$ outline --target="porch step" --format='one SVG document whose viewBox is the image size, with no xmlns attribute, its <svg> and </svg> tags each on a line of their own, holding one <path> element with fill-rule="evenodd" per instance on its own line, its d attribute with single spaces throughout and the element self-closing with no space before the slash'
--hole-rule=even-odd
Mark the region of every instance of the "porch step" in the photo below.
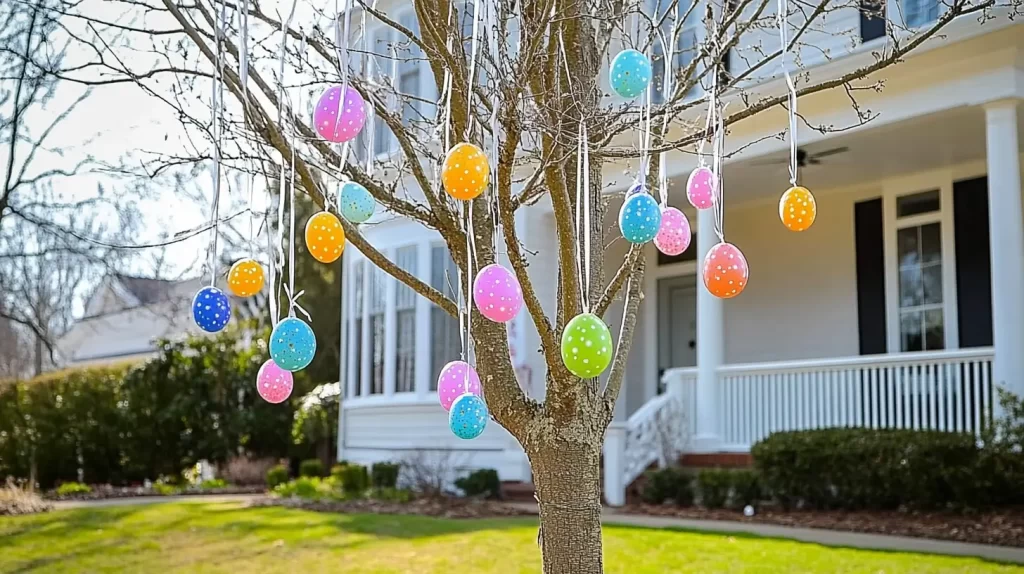
<svg viewBox="0 0 1024 574">
<path fill-rule="evenodd" d="M 535 502 L 535 488 L 533 483 L 518 481 L 502 481 L 501 486 L 502 500 L 513 502 Z"/>
</svg>

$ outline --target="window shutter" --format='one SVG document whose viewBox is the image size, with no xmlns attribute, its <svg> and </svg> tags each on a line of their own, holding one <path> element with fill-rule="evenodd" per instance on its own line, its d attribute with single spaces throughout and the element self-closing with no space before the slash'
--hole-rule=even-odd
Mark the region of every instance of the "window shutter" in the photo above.
<svg viewBox="0 0 1024 574">
<path fill-rule="evenodd" d="M 885 293 L 884 248 L 882 198 L 855 203 L 855 229 L 859 346 L 861 355 L 882 354 L 887 352 L 887 339 Z"/>
<path fill-rule="evenodd" d="M 987 177 L 955 182 L 953 189 L 954 221 L 959 341 L 962 348 L 991 346 L 993 342 L 992 326 L 991 271 Z"/>
<path fill-rule="evenodd" d="M 860 32 L 862 43 L 865 43 L 877 38 L 884 36 L 886 33 L 886 17 L 885 0 L 860 0 Z"/>
</svg>

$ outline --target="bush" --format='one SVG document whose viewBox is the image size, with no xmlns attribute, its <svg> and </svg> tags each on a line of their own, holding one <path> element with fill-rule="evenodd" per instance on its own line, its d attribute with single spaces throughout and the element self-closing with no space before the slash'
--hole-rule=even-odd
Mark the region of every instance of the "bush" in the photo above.
<svg viewBox="0 0 1024 574">
<path fill-rule="evenodd" d="M 650 471 L 645 474 L 646 482 L 640 495 L 644 502 L 651 504 L 661 504 L 671 501 L 680 506 L 688 506 L 693 504 L 693 498 L 692 477 L 676 467 L 668 467 L 658 470 Z"/>
<path fill-rule="evenodd" d="M 324 464 L 318 459 L 310 459 L 301 461 L 299 468 L 299 475 L 302 477 L 322 477 L 324 474 Z"/>
<path fill-rule="evenodd" d="M 61 484 L 57 489 L 56 494 L 59 496 L 70 496 L 80 494 L 88 494 L 92 492 L 92 488 L 88 485 L 76 482 L 67 482 Z"/>
<path fill-rule="evenodd" d="M 289 471 L 286 465 L 278 464 L 267 471 L 265 482 L 268 488 L 273 489 L 279 485 L 288 482 L 289 478 Z"/>
<path fill-rule="evenodd" d="M 756 471 L 749 469 L 739 469 L 731 472 L 732 485 L 733 489 L 732 494 L 732 505 L 742 508 L 748 505 L 753 505 L 761 501 L 763 495 L 760 477 Z"/>
<path fill-rule="evenodd" d="M 411 501 L 413 497 L 413 492 L 407 489 L 385 488 L 383 489 L 375 489 L 371 491 L 370 497 L 375 500 L 402 503 L 407 503 Z"/>
<path fill-rule="evenodd" d="M 278 463 L 272 458 L 255 459 L 245 456 L 237 456 L 229 459 L 222 467 L 219 472 L 219 477 L 231 484 L 239 486 L 256 486 L 265 484 L 267 472 Z"/>
<path fill-rule="evenodd" d="M 1013 463 L 994 448 L 983 452 L 974 436 L 968 434 L 890 429 L 836 428 L 775 433 L 755 445 L 751 452 L 766 488 L 785 508 L 800 504 L 811 508 L 895 509 L 901 506 L 925 509 L 952 507 L 959 508 L 984 506 L 993 503 L 992 492 L 984 486 L 999 480 Z M 1017 487 L 1014 496 L 1021 497 Z"/>
<path fill-rule="evenodd" d="M 481 469 L 475 471 L 464 477 L 460 478 L 455 481 L 455 486 L 462 490 L 467 497 L 481 496 L 494 499 L 501 497 L 501 487 L 499 477 L 497 471 L 493 469 Z"/>
<path fill-rule="evenodd" d="M 208 479 L 210 480 L 205 480 L 200 483 L 199 486 L 201 490 L 211 490 L 227 488 L 228 486 L 227 482 L 222 479 Z"/>
<path fill-rule="evenodd" d="M 16 483 L 12 479 L 8 479 L 5 486 L 0 486 L 0 516 L 9 516 L 29 514 L 48 511 L 53 507 L 42 499 L 38 494 Z"/>
<path fill-rule="evenodd" d="M 704 469 L 699 472 L 696 479 L 698 489 L 702 505 L 707 508 L 723 508 L 728 501 L 730 492 L 732 488 L 732 475 L 731 471 L 722 469 Z"/>
<path fill-rule="evenodd" d="M 374 463 L 371 468 L 371 480 L 373 488 L 378 489 L 394 489 L 397 485 L 400 468 L 400 464 L 390 463 Z"/>
<path fill-rule="evenodd" d="M 329 482 L 318 477 L 300 477 L 298 479 L 280 484 L 273 489 L 274 494 L 284 497 L 295 497 L 307 500 L 318 500 L 336 498 L 336 493 Z"/>
<path fill-rule="evenodd" d="M 369 478 L 367 468 L 361 464 L 350 464 L 342 466 L 339 475 L 342 491 L 348 495 L 359 495 L 365 492 L 369 487 Z"/>
<path fill-rule="evenodd" d="M 175 485 L 158 482 L 153 484 L 152 489 L 157 495 L 166 496 L 176 495 L 180 493 L 181 489 Z"/>
</svg>

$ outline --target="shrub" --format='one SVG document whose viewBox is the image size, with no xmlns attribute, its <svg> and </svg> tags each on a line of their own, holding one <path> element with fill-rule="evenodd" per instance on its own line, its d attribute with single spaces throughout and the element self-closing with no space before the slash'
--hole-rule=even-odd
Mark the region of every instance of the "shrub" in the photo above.
<svg viewBox="0 0 1024 574">
<path fill-rule="evenodd" d="M 366 466 L 355 464 L 349 464 L 342 467 L 340 474 L 341 483 L 341 487 L 344 493 L 348 495 L 358 495 L 363 493 L 369 488 L 369 478 Z"/>
<path fill-rule="evenodd" d="M 167 496 L 176 495 L 180 493 L 180 488 L 177 486 L 160 482 L 158 482 L 153 484 L 152 489 L 157 495 L 163 496 Z"/>
<path fill-rule="evenodd" d="M 324 473 L 324 464 L 318 459 L 310 459 L 301 461 L 299 468 L 299 473 L 301 477 L 322 477 Z"/>
<path fill-rule="evenodd" d="M 499 477 L 497 471 L 493 469 L 481 469 L 475 471 L 464 477 L 460 478 L 455 481 L 455 486 L 462 490 L 466 496 L 482 496 L 486 498 L 500 498 L 501 494 L 501 487 Z"/>
<path fill-rule="evenodd" d="M 17 484 L 10 477 L 4 486 L 0 486 L 0 516 L 11 516 L 49 511 L 53 506 L 42 500 L 38 494 L 31 490 Z"/>
<path fill-rule="evenodd" d="M 318 477 L 300 477 L 300 478 L 277 485 L 273 490 L 274 494 L 284 497 L 295 497 L 307 500 L 317 500 L 333 498 L 336 496 L 330 483 Z"/>
<path fill-rule="evenodd" d="M 277 464 L 275 459 L 269 458 L 256 459 L 245 456 L 237 456 L 229 459 L 220 470 L 219 477 L 231 484 L 241 486 L 251 486 L 264 485 L 268 470 Z"/>
<path fill-rule="evenodd" d="M 289 478 L 289 471 L 286 465 L 279 464 L 267 470 L 265 482 L 268 488 L 273 489 L 279 485 L 288 482 Z"/>
<path fill-rule="evenodd" d="M 397 485 L 400 468 L 400 464 L 390 463 L 374 463 L 371 468 L 371 480 L 373 488 L 378 489 L 394 489 Z"/>
<path fill-rule="evenodd" d="M 201 490 L 211 490 L 227 488 L 228 486 L 227 482 L 222 479 L 209 479 L 201 482 L 199 486 Z"/>
<path fill-rule="evenodd" d="M 757 472 L 751 469 L 739 469 L 731 472 L 732 486 L 732 505 L 739 507 L 744 507 L 747 505 L 753 505 L 761 501 L 763 495 L 760 477 Z"/>
<path fill-rule="evenodd" d="M 59 496 L 70 496 L 78 494 L 88 494 L 92 492 L 92 488 L 88 485 L 76 482 L 67 482 L 61 484 L 57 489 L 56 494 Z"/>
<path fill-rule="evenodd" d="M 722 469 L 704 469 L 699 472 L 696 478 L 697 488 L 699 492 L 702 505 L 707 508 L 723 508 L 728 501 L 730 492 L 732 487 L 732 475 L 731 471 Z"/>
<path fill-rule="evenodd" d="M 661 469 L 650 471 L 645 474 L 646 482 L 640 495 L 644 502 L 651 504 L 662 504 L 669 501 L 681 506 L 690 506 L 693 502 L 692 477 L 676 467 L 669 467 Z"/>
<path fill-rule="evenodd" d="M 374 489 L 371 493 L 371 498 L 375 500 L 385 501 L 389 502 L 406 503 L 411 501 L 413 497 L 412 491 L 407 489 L 385 488 L 381 489 Z"/>
</svg>

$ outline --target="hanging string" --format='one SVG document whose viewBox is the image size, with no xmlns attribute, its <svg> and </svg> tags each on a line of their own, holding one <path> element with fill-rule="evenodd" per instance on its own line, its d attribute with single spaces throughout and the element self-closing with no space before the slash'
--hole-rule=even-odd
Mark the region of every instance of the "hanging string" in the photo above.
<svg viewBox="0 0 1024 574">
<path fill-rule="evenodd" d="M 662 87 L 665 101 L 669 99 L 673 93 L 674 70 L 673 69 L 676 43 L 675 39 L 678 32 L 680 5 L 676 2 L 676 17 L 673 23 L 670 41 L 666 41 L 664 35 L 659 32 L 658 38 L 662 45 L 662 52 L 665 56 L 663 83 Z M 667 152 L 663 151 L 659 155 L 659 163 L 658 184 L 660 205 L 664 210 L 668 205 Z M 662 136 L 666 135 L 670 114 L 665 114 L 662 123 Z"/>
<path fill-rule="evenodd" d="M 210 251 L 211 287 L 215 285 L 217 275 L 219 242 L 219 210 L 221 190 L 221 163 L 223 88 L 224 61 L 223 52 L 223 41 L 226 25 L 226 5 L 221 2 L 218 14 L 218 24 L 215 37 L 216 47 L 216 68 L 212 88 L 212 109 L 213 113 L 212 124 L 214 151 L 213 180 L 214 187 L 212 204 L 211 208 L 214 224 L 212 230 L 212 243 Z"/>
<path fill-rule="evenodd" d="M 243 91 L 243 96 L 244 106 L 248 105 L 247 89 L 248 71 L 248 43 L 249 39 L 248 22 L 249 11 L 248 4 L 248 0 L 243 0 L 240 27 L 240 53 L 239 62 L 240 70 L 239 74 L 241 86 Z"/>
<path fill-rule="evenodd" d="M 790 184 L 796 187 L 798 178 L 797 139 L 797 95 L 794 82 L 787 65 L 787 56 L 789 51 L 788 26 L 788 0 L 778 0 L 777 20 L 779 28 L 782 47 L 781 60 L 788 91 L 788 102 L 790 153 Z"/>
<path fill-rule="evenodd" d="M 472 129 L 475 116 L 472 105 L 473 101 L 474 83 L 477 60 L 479 37 L 478 39 L 480 14 L 480 0 L 474 0 L 473 7 L 473 22 L 471 48 L 471 54 L 469 66 L 467 89 L 467 113 L 466 132 L 464 136 L 464 141 L 469 141 L 472 133 Z"/>
<path fill-rule="evenodd" d="M 295 293 L 295 221 L 296 217 L 295 194 L 296 172 L 295 168 L 296 162 L 296 143 L 297 127 L 293 123 L 291 142 L 291 154 L 289 196 L 290 211 L 289 238 L 289 255 L 288 259 L 289 275 L 289 281 L 286 291 L 289 302 L 289 317 L 294 317 L 297 306 L 297 299 L 302 293 Z M 296 109 L 301 109 L 302 101 L 302 89 L 298 93 L 298 100 L 296 104 Z M 305 40 L 304 36 L 302 42 L 304 48 Z"/>
<path fill-rule="evenodd" d="M 708 129 L 713 129 L 712 156 L 712 170 L 715 175 L 714 181 L 716 185 L 713 191 L 713 213 L 715 220 L 714 230 L 720 241 L 724 241 L 724 179 L 722 171 L 722 160 L 724 153 L 724 131 L 723 110 L 719 92 L 719 84 L 721 49 L 719 38 L 718 12 L 712 7 L 710 29 L 713 60 L 711 66 L 711 91 L 709 97 Z"/>
<path fill-rule="evenodd" d="M 276 245 L 272 248 L 272 253 L 276 253 L 270 273 L 271 288 L 277 290 L 276 278 L 279 274 L 283 275 L 283 267 L 285 259 L 284 248 L 284 213 L 286 202 L 285 188 L 286 184 L 286 164 L 288 160 L 282 151 L 279 155 L 280 166 L 279 177 Z M 295 12 L 297 0 L 292 3 L 288 17 L 282 21 L 279 54 L 278 87 L 277 94 L 278 106 L 277 121 L 279 128 L 283 130 L 283 115 L 285 96 L 285 61 L 288 36 L 287 32 Z M 275 328 L 280 318 L 276 293 L 270 300 L 271 318 Z"/>
<path fill-rule="evenodd" d="M 507 253 L 507 249 L 503 247 L 502 236 L 502 224 L 499 211 L 500 205 L 498 194 L 498 171 L 499 167 L 498 156 L 498 111 L 500 104 L 497 89 L 492 93 L 490 122 L 491 142 L 491 151 L 489 157 L 491 180 L 493 243 L 497 254 L 499 251 Z M 499 8 L 496 0 L 487 4 L 486 11 L 489 46 L 489 51 L 494 67 L 494 77 L 499 78 L 501 73 L 500 66 L 500 55 L 498 47 Z"/>
<path fill-rule="evenodd" d="M 368 176 L 372 178 L 374 174 L 375 127 L 376 122 L 373 116 L 374 112 L 373 107 L 369 105 L 369 112 L 367 116 L 365 129 L 367 134 L 367 144 L 366 165 L 365 170 Z M 362 45 L 361 70 L 365 77 L 370 78 L 372 73 L 369 57 L 372 48 L 368 44 L 367 23 L 366 25 L 367 11 L 363 10 L 361 16 Z M 372 9 L 376 11 L 377 0 L 373 0 Z"/>
<path fill-rule="evenodd" d="M 338 103 L 335 130 L 343 117 L 342 111 L 345 104 L 349 85 L 348 63 L 349 53 L 350 24 L 352 8 L 347 0 L 343 0 L 340 11 L 337 0 L 335 4 L 336 12 L 336 40 L 338 63 L 342 80 L 342 88 Z M 343 178 L 343 171 L 350 149 L 350 141 L 345 141 L 339 150 L 338 179 L 339 186 Z M 336 198 L 338 213 L 341 211 L 340 188 Z M 344 13 L 344 20 L 341 19 Z"/>
</svg>

